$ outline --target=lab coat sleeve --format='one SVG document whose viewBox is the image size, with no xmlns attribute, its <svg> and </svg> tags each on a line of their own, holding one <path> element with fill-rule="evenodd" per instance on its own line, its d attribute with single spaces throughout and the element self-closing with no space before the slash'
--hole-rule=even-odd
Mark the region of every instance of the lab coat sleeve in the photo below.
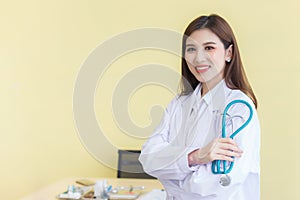
<svg viewBox="0 0 300 200">
<path fill-rule="evenodd" d="M 182 187 L 186 192 L 190 192 L 199 194 L 202 196 L 207 196 L 211 195 L 216 196 L 221 196 L 225 193 L 233 193 L 237 191 L 240 185 L 244 183 L 249 175 L 256 174 L 259 178 L 260 164 L 260 127 L 256 111 L 253 104 L 253 117 L 248 126 L 244 128 L 241 132 L 236 135 L 234 139 L 238 145 L 243 151 L 242 157 L 238 158 L 235 158 L 234 165 L 232 171 L 228 174 L 231 178 L 231 184 L 225 187 L 220 185 L 219 181 L 220 179 L 220 175 L 213 174 L 211 170 L 211 163 L 200 166 L 198 170 L 188 175 L 184 181 L 182 181 Z M 246 120 L 249 116 L 248 112 L 244 112 L 247 109 L 243 104 L 244 108 L 237 106 L 235 107 L 233 115 L 241 115 L 240 113 L 243 112 L 242 116 Z M 234 130 L 240 127 L 244 121 L 237 119 L 233 121 L 234 125 Z"/>
<path fill-rule="evenodd" d="M 152 135 L 143 146 L 139 159 L 143 166 L 145 172 L 159 179 L 164 179 L 183 180 L 188 174 L 197 169 L 197 167 L 188 167 L 188 154 L 196 148 L 188 147 L 181 147 L 177 145 L 172 144 L 170 136 L 170 120 L 176 117 L 179 101 L 176 97 L 168 106 L 166 110 L 163 118 L 160 124 L 156 129 Z M 175 124 L 180 124 L 178 120 Z"/>
</svg>

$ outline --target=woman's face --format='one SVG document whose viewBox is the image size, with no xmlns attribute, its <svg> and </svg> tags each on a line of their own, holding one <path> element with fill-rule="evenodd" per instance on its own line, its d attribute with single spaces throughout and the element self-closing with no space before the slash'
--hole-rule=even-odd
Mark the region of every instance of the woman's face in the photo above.
<svg viewBox="0 0 300 200">
<path fill-rule="evenodd" d="M 231 46 L 225 50 L 224 46 L 219 37 L 209 30 L 210 29 L 204 29 L 200 29 L 195 31 L 187 38 L 186 43 L 185 55 L 185 59 L 189 68 L 189 69 L 199 82 L 206 84 L 208 86 L 212 87 L 214 86 L 223 79 L 225 64 L 226 60 L 231 60 L 232 46 Z"/>
</svg>

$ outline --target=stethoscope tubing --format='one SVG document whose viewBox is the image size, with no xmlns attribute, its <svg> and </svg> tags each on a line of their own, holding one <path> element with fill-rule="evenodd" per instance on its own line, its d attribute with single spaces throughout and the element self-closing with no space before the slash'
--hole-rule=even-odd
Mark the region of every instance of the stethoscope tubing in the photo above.
<svg viewBox="0 0 300 200">
<path fill-rule="evenodd" d="M 227 104 L 227 105 L 224 110 L 222 118 L 222 138 L 226 138 L 226 116 L 229 109 L 232 105 L 240 103 L 246 105 L 249 109 L 250 113 L 248 118 L 244 124 L 232 133 L 232 134 L 228 137 L 232 139 L 242 130 L 249 124 L 253 116 L 253 110 L 251 106 L 247 101 L 243 100 L 234 100 Z M 234 163 L 235 162 L 230 162 L 229 168 L 226 168 L 227 164 L 227 160 L 223 160 L 223 169 L 221 172 L 221 166 L 220 168 L 221 162 L 221 160 L 216 160 L 212 162 L 212 173 L 215 174 L 227 174 L 232 170 Z"/>
</svg>

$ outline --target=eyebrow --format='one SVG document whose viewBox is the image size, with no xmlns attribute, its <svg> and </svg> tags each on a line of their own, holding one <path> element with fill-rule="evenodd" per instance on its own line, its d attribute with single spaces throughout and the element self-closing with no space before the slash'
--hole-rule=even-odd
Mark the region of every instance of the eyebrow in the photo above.
<svg viewBox="0 0 300 200">
<path fill-rule="evenodd" d="M 206 42 L 202 44 L 203 46 L 211 44 L 217 44 L 214 42 Z M 187 44 L 185 45 L 187 46 L 195 46 L 195 44 L 189 43 Z"/>
</svg>

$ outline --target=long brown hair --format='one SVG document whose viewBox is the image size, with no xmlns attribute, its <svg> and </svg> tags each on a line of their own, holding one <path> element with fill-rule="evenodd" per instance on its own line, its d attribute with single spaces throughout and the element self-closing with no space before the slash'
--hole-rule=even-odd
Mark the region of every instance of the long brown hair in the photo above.
<svg viewBox="0 0 300 200">
<path fill-rule="evenodd" d="M 187 65 L 185 58 L 186 41 L 189 36 L 196 30 L 207 28 L 219 37 L 223 44 L 226 50 L 232 44 L 232 57 L 231 62 L 226 63 L 224 71 L 224 77 L 227 87 L 234 89 L 238 89 L 245 93 L 253 102 L 257 109 L 257 100 L 251 87 L 246 76 L 241 59 L 237 43 L 235 37 L 231 28 L 227 22 L 221 17 L 215 14 L 207 16 L 201 16 L 192 21 L 185 30 L 182 42 L 182 68 L 181 91 L 181 95 L 185 95 L 190 93 L 198 86 L 199 82 L 190 71 Z"/>
</svg>

